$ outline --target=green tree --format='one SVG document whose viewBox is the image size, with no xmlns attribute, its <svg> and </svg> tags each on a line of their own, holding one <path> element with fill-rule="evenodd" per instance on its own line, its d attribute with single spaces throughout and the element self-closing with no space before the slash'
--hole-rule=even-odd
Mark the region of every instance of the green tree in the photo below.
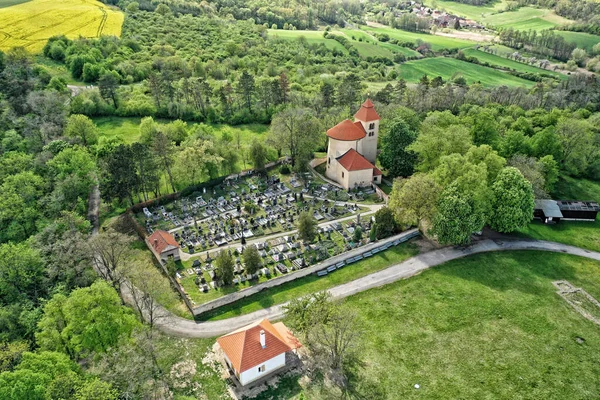
<svg viewBox="0 0 600 400">
<path fill-rule="evenodd" d="M 312 111 L 302 108 L 289 108 L 275 115 L 272 122 L 268 141 L 280 152 L 284 149 L 289 151 L 292 166 L 295 167 L 298 160 L 310 157 L 317 148 L 321 138 L 322 130 L 321 124 Z"/>
<path fill-rule="evenodd" d="M 119 398 L 117 390 L 113 389 L 111 385 L 97 378 L 94 378 L 87 381 L 80 386 L 74 396 L 75 400 L 116 400 Z"/>
<path fill-rule="evenodd" d="M 416 153 L 418 157 L 419 163 L 416 170 L 426 172 L 435 168 L 438 164 L 441 156 L 447 155 L 455 153 L 461 154 L 465 154 L 472 145 L 471 135 L 468 129 L 464 126 L 451 124 L 446 126 L 437 124 L 437 121 L 429 121 L 431 116 L 426 119 L 421 128 L 421 133 L 413 143 L 407 149 Z"/>
<path fill-rule="evenodd" d="M 257 272 L 262 266 L 262 260 L 258 252 L 257 248 L 253 245 L 249 245 L 244 249 L 243 254 L 243 258 L 245 266 L 245 269 L 248 274 L 253 274 Z"/>
<path fill-rule="evenodd" d="M 538 163 L 540 166 L 541 173 L 543 174 L 545 183 L 545 189 L 548 193 L 552 193 L 554 189 L 555 185 L 558 180 L 559 172 L 559 168 L 558 164 L 554 159 L 552 155 L 546 155 L 538 160 Z"/>
<path fill-rule="evenodd" d="M 412 175 L 417 158 L 415 153 L 406 149 L 414 142 L 417 136 L 402 119 L 395 119 L 392 123 L 387 133 L 381 137 L 381 145 L 382 149 L 379 157 L 382 167 L 388 170 L 389 174 L 393 177 L 400 176 L 408 176 Z"/>
<path fill-rule="evenodd" d="M 96 143 L 98 139 L 98 131 L 96 126 L 90 118 L 84 115 L 78 114 L 73 114 L 68 119 L 64 134 L 68 137 L 73 138 L 78 138 L 85 147 Z"/>
<path fill-rule="evenodd" d="M 314 217 L 312 211 L 306 211 L 301 213 L 298 219 L 298 230 L 299 236 L 305 243 L 309 243 L 313 241 L 317 234 L 317 228 L 318 224 L 316 219 Z"/>
<path fill-rule="evenodd" d="M 0 304 L 5 305 L 28 301 L 37 302 L 39 298 L 43 297 L 48 287 L 43 262 L 38 251 L 33 248 L 27 243 L 10 243 L 0 244 Z"/>
<path fill-rule="evenodd" d="M 130 336 L 132 331 L 140 325 L 131 310 L 123 306 L 117 293 L 106 281 L 97 281 L 89 287 L 74 290 L 68 297 L 61 294 L 54 295 L 44 308 L 44 315 L 38 325 L 39 331 L 36 335 L 36 340 L 42 349 L 63 352 L 75 359 L 79 359 L 94 353 L 104 353 L 111 347 L 116 345 L 122 338 Z"/>
<path fill-rule="evenodd" d="M 384 207 L 375 212 L 375 227 L 377 234 L 377 239 L 382 239 L 391 236 L 397 232 L 398 228 L 395 220 L 393 211 L 388 207 Z"/>
<path fill-rule="evenodd" d="M 233 282 L 234 274 L 234 260 L 227 250 L 223 250 L 219 252 L 219 253 L 215 261 L 215 271 L 218 278 L 222 281 L 224 285 L 229 285 Z"/>
<path fill-rule="evenodd" d="M 470 193 L 465 193 L 461 192 L 456 184 L 452 184 L 446 189 L 442 193 L 437 205 L 437 211 L 433 220 L 432 232 L 441 244 L 449 244 L 458 245 L 469 244 L 472 233 L 482 229 L 485 222 L 485 216 L 477 206 L 475 200 Z"/>
<path fill-rule="evenodd" d="M 250 151 L 250 155 L 255 171 L 264 171 L 267 158 L 267 151 L 263 144 L 258 141 L 254 141 L 251 146 Z"/>
<path fill-rule="evenodd" d="M 357 226 L 354 231 L 353 236 L 353 240 L 355 243 L 359 243 L 361 241 L 362 237 L 362 228 L 361 226 Z"/>
<path fill-rule="evenodd" d="M 238 85 L 238 91 L 241 96 L 245 105 L 249 112 L 252 112 L 252 107 L 253 97 L 255 93 L 255 81 L 253 76 L 246 71 L 244 71 L 240 77 Z"/>
<path fill-rule="evenodd" d="M 43 196 L 44 180 L 32 171 L 25 171 L 6 177 L 0 188 L 0 225 L 0 242 L 11 240 L 20 241 L 25 239 L 35 232 L 37 223 L 41 216 L 41 210 L 38 201 Z"/>
<path fill-rule="evenodd" d="M 393 211 L 397 221 L 401 224 L 407 226 L 416 225 L 421 228 L 424 221 L 427 226 L 436 211 L 437 202 L 442 190 L 430 174 L 417 173 L 408 179 L 398 179 L 394 181 L 393 187 L 389 202 L 389 207 Z"/>
<path fill-rule="evenodd" d="M 501 171 L 492 187 L 492 203 L 491 201 L 492 214 L 490 220 L 490 226 L 495 230 L 501 232 L 511 232 L 524 227 L 533 219 L 534 199 L 532 185 L 523 176 L 519 170 L 513 167 L 506 167 Z"/>
<path fill-rule="evenodd" d="M 118 104 L 118 96 L 117 92 L 119 85 L 120 77 L 116 71 L 109 71 L 101 75 L 98 81 L 98 87 L 101 95 L 103 99 L 112 101 L 114 107 L 117 108 Z"/>
</svg>

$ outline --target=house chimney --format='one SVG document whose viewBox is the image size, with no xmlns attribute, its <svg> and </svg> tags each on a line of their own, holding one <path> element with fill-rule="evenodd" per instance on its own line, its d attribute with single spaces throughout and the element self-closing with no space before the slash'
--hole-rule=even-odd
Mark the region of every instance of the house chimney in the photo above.
<svg viewBox="0 0 600 400">
<path fill-rule="evenodd" d="M 261 346 L 263 349 L 266 348 L 266 341 L 265 332 L 266 331 L 262 330 L 260 332 L 260 342 Z"/>
</svg>

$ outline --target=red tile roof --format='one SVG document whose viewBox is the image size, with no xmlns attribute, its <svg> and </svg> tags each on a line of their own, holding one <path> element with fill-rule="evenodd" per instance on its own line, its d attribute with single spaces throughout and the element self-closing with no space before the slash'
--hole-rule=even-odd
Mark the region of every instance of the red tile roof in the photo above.
<svg viewBox="0 0 600 400">
<path fill-rule="evenodd" d="M 349 149 L 346 153 L 336 159 L 347 171 L 351 171 L 371 169 L 376 169 L 376 167 L 359 153 L 353 149 Z"/>
<path fill-rule="evenodd" d="M 162 230 L 158 230 L 153 232 L 148 239 L 150 244 L 158 254 L 162 254 L 164 251 L 168 251 L 180 247 L 177 242 L 171 234 Z"/>
<path fill-rule="evenodd" d="M 380 120 L 380 117 L 376 111 L 373 104 L 370 99 L 367 99 L 362 105 L 355 115 L 355 119 L 362 121 L 371 121 Z"/>
<path fill-rule="evenodd" d="M 217 341 L 236 371 L 240 373 L 261 365 L 267 361 L 279 355 L 300 347 L 302 346 L 290 332 L 284 324 L 280 322 L 274 325 L 270 323 L 266 318 L 255 323 L 223 336 L 217 339 Z M 265 339 L 266 347 L 262 348 L 260 341 L 260 331 L 265 331 Z"/>
<path fill-rule="evenodd" d="M 338 140 L 347 141 L 352 141 L 361 139 L 365 137 L 366 135 L 364 128 L 360 122 L 355 123 L 347 119 L 346 119 L 327 131 L 327 136 L 334 139 Z"/>
<path fill-rule="evenodd" d="M 379 169 L 375 167 L 374 169 L 373 167 L 373 175 L 375 176 L 382 175 L 382 173 Z"/>
</svg>

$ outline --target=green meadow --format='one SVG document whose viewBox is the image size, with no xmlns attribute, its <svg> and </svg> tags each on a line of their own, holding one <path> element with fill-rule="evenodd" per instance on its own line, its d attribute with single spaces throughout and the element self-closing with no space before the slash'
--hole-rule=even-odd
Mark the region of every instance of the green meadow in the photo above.
<svg viewBox="0 0 600 400">
<path fill-rule="evenodd" d="M 590 53 L 594 45 L 600 43 L 600 36 L 581 32 L 575 32 L 563 31 L 555 30 L 554 32 L 562 36 L 569 42 L 576 43 L 578 47 L 583 48 Z"/>
<path fill-rule="evenodd" d="M 385 400 L 408 399 L 591 399 L 600 397 L 600 331 L 596 325 L 582 316 L 557 294 L 552 282 L 565 279 L 600 299 L 600 262 L 563 254 L 529 251 L 481 254 L 453 261 L 430 269 L 417 276 L 352 296 L 341 303 L 340 307 L 357 315 L 356 329 L 361 331 L 356 348 L 360 361 L 352 365 L 349 385 L 356 398 Z M 320 380 L 298 380 L 298 376 L 285 376 L 280 379 L 276 387 L 258 396 L 256 400 L 277 399 L 307 399 L 322 400 L 334 398 Z"/>
<path fill-rule="evenodd" d="M 523 72 L 539 73 L 543 73 L 551 75 L 561 79 L 567 79 L 566 75 L 554 71 L 541 68 L 512 60 L 500 55 L 491 54 L 480 50 L 472 49 L 463 49 L 464 55 L 477 57 L 480 61 L 489 63 L 495 65 L 512 69 Z"/>
<path fill-rule="evenodd" d="M 463 48 L 472 46 L 476 43 L 472 41 L 422 33 L 415 33 L 387 27 L 383 28 L 379 27 L 361 26 L 361 30 L 373 33 L 387 33 L 391 38 L 406 42 L 416 42 L 418 39 L 431 44 L 433 50 L 436 51 L 444 49 Z"/>
<path fill-rule="evenodd" d="M 400 65 L 400 76 L 410 82 L 418 82 L 423 75 L 428 75 L 429 79 L 440 76 L 445 80 L 449 80 L 458 75 L 462 75 L 466 80 L 470 84 L 478 82 L 485 86 L 496 86 L 500 85 L 513 86 L 532 86 L 534 82 L 510 75 L 501 71 L 452 58 L 438 57 L 436 58 L 429 58 L 407 62 Z"/>
<path fill-rule="evenodd" d="M 515 11 L 506 12 L 488 15 L 482 18 L 477 19 L 485 25 L 489 25 L 495 28 L 513 28 L 519 30 L 539 30 L 548 29 L 570 22 L 569 20 L 555 14 L 553 10 L 528 7 L 522 7 Z"/>
</svg>

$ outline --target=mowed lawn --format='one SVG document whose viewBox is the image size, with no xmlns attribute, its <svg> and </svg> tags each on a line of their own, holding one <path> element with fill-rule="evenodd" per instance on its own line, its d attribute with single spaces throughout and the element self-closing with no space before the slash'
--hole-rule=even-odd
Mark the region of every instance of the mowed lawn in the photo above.
<svg viewBox="0 0 600 400">
<path fill-rule="evenodd" d="M 528 251 L 481 254 L 450 262 L 426 271 L 415 277 L 349 297 L 341 304 L 342 308 L 358 315 L 359 321 L 355 328 L 362 331 L 356 347 L 363 365 L 354 367 L 350 382 L 361 394 L 356 397 L 383 400 L 412 399 L 591 399 L 600 398 L 600 328 L 578 313 L 557 294 L 552 281 L 565 279 L 600 299 L 600 263 L 564 254 Z M 298 377 L 284 377 L 276 386 L 256 399 L 333 399 L 318 380 L 299 383 Z"/>
<path fill-rule="evenodd" d="M 124 18 L 124 14 L 96 0 L 32 0 L 0 9 L 0 50 L 6 50 L 13 47 L 22 46 L 32 53 L 40 52 L 48 39 L 53 36 L 65 35 L 71 38 L 83 37 L 90 38 L 96 38 L 102 35 L 111 35 L 120 36 Z M 0 0 L 4 2 L 15 2 L 15 0 Z"/>
<path fill-rule="evenodd" d="M 555 30 L 554 32 L 562 36 L 569 42 L 576 43 L 578 47 L 583 48 L 589 53 L 591 52 L 593 46 L 600 43 L 600 36 L 581 32 L 575 32 L 561 31 Z"/>
<path fill-rule="evenodd" d="M 525 228 L 519 231 L 518 235 L 542 240 L 546 240 L 564 243 L 596 251 L 600 251 L 600 222 L 598 219 L 594 222 L 565 221 L 552 225 L 543 224 L 539 221 L 534 221 Z M 568 177 L 562 177 L 558 183 L 552 197 L 557 200 L 572 200 L 593 201 L 600 202 L 600 183 L 594 181 L 583 179 L 576 179 Z"/>
<path fill-rule="evenodd" d="M 493 65 L 504 67 L 523 72 L 542 73 L 554 76 L 561 79 L 568 79 L 566 75 L 550 70 L 545 69 L 512 60 L 500 55 L 491 54 L 480 50 L 472 49 L 463 49 L 464 55 L 476 57 L 483 62 L 487 62 Z"/>
<path fill-rule="evenodd" d="M 353 280 L 401 262 L 417 254 L 418 250 L 414 244 L 406 243 L 375 255 L 369 258 L 347 266 L 323 277 L 312 275 L 272 288 L 264 290 L 257 294 L 218 309 L 201 317 L 202 320 L 220 320 L 256 311 L 316 292 L 324 290 Z"/>
<path fill-rule="evenodd" d="M 400 65 L 400 76 L 410 82 L 418 82 L 423 75 L 428 75 L 429 79 L 440 76 L 445 80 L 452 79 L 456 74 L 461 75 L 466 79 L 469 84 L 480 82 L 485 86 L 498 86 L 502 85 L 511 86 L 532 86 L 534 82 L 510 75 L 504 72 L 490 68 L 452 58 L 440 57 L 435 58 L 429 58 L 407 62 Z"/>
<path fill-rule="evenodd" d="M 310 44 L 322 44 L 331 49 L 336 49 L 346 53 L 349 51 L 340 43 L 332 39 L 327 39 L 323 37 L 324 31 L 297 30 L 293 31 L 289 30 L 278 30 L 268 29 L 268 36 L 272 38 L 277 38 L 287 40 L 298 40 L 301 36 Z"/>
</svg>

